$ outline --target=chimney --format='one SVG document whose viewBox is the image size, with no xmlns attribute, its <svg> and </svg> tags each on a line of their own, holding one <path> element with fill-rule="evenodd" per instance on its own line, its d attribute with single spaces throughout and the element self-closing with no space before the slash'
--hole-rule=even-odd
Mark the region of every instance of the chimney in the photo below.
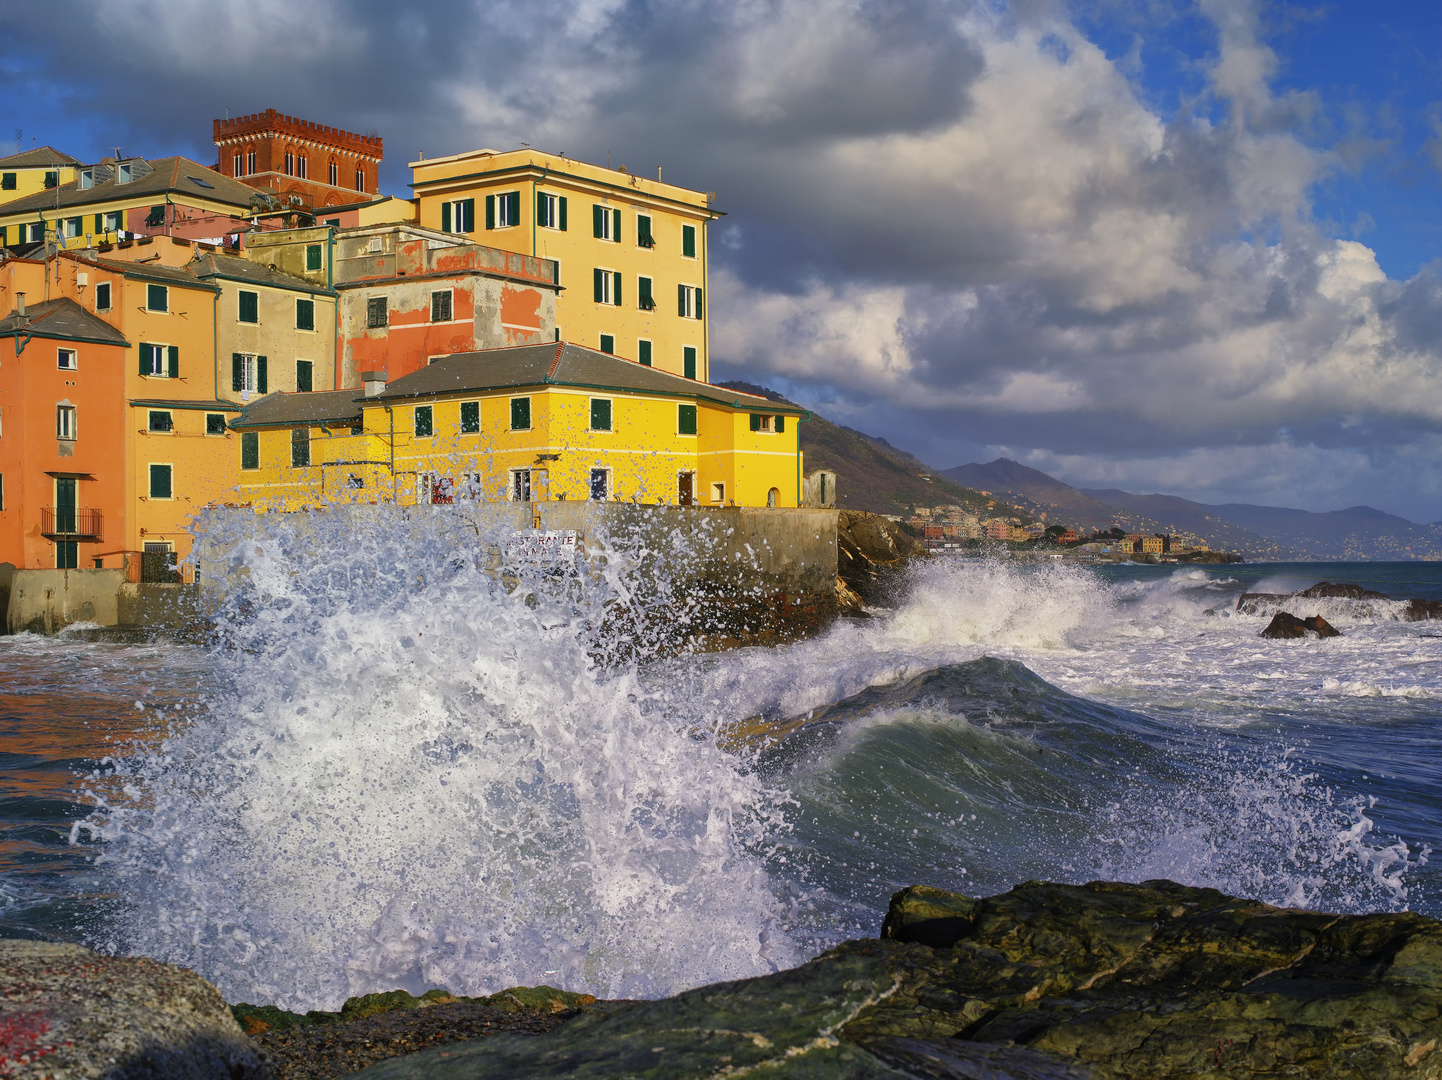
<svg viewBox="0 0 1442 1080">
<path fill-rule="evenodd" d="M 16 314 L 23 317 L 26 313 L 25 300 L 25 292 L 16 292 Z"/>
<path fill-rule="evenodd" d="M 378 396 L 386 389 L 387 381 L 387 373 L 383 371 L 366 371 L 361 373 L 364 384 L 364 396 L 368 398 Z"/>
</svg>

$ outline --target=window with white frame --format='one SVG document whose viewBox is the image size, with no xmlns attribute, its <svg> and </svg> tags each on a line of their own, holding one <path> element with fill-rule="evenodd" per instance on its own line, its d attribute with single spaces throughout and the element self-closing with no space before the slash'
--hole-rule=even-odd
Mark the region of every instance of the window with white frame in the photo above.
<svg viewBox="0 0 1442 1080">
<path fill-rule="evenodd" d="M 539 227 L 563 231 L 567 231 L 567 197 L 542 192 L 538 194 L 537 201 L 538 221 Z"/>
<path fill-rule="evenodd" d="M 446 201 L 441 205 L 442 217 L 441 228 L 443 232 L 462 233 L 470 233 L 475 231 L 475 198 Z"/>
<path fill-rule="evenodd" d="M 95 310 L 101 312 L 109 311 L 112 303 L 112 287 L 110 282 L 101 282 L 96 285 L 95 298 Z"/>
<path fill-rule="evenodd" d="M 339 168 L 337 163 L 333 161 L 329 163 L 328 172 L 328 183 L 332 186 L 339 186 L 339 181 L 338 176 Z"/>
<path fill-rule="evenodd" d="M 106 232 L 113 232 L 121 230 L 123 226 L 123 214 L 120 210 L 119 211 L 107 212 L 104 217 L 104 227 Z"/>
<path fill-rule="evenodd" d="M 246 157 L 246 175 L 253 175 L 256 171 L 256 152 L 253 150 L 247 152 Z"/>
<path fill-rule="evenodd" d="M 57 367 L 62 370 L 66 370 L 73 371 L 77 369 L 77 354 L 75 350 L 62 348 L 57 350 Z"/>
<path fill-rule="evenodd" d="M 512 501 L 526 502 L 531 500 L 531 470 L 527 468 L 510 470 L 509 494 Z"/>
<path fill-rule="evenodd" d="M 243 166 L 243 156 L 239 153 L 233 154 L 233 175 L 238 177 L 244 175 Z"/>
<path fill-rule="evenodd" d="M 682 318 L 702 319 L 702 288 L 682 284 L 678 286 L 678 313 Z"/>
<path fill-rule="evenodd" d="M 447 289 L 431 292 L 431 322 L 448 322 L 452 320 L 452 290 Z"/>
<path fill-rule="evenodd" d="M 77 438 L 77 409 L 72 405 L 60 403 L 57 407 L 56 420 L 56 436 L 58 440 L 72 441 Z"/>
<path fill-rule="evenodd" d="M 355 189 L 358 191 L 365 191 L 365 177 L 362 169 L 355 169 Z"/>
<path fill-rule="evenodd" d="M 295 169 L 295 154 L 291 151 L 286 151 L 284 155 L 284 171 L 286 175 L 294 175 Z"/>
<path fill-rule="evenodd" d="M 308 157 L 302 154 L 298 156 L 297 162 L 298 176 L 302 179 L 308 179 Z"/>
</svg>

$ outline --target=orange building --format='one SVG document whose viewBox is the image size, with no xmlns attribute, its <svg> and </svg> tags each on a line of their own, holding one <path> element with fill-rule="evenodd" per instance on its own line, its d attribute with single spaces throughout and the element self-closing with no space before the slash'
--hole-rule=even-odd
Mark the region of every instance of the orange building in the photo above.
<svg viewBox="0 0 1442 1080">
<path fill-rule="evenodd" d="M 213 122 L 213 136 L 219 157 L 216 168 L 221 174 L 257 188 L 277 192 L 287 205 L 318 208 L 358 203 L 358 196 L 378 192 L 378 168 L 383 156 L 383 141 L 379 135 L 362 135 L 288 116 L 269 108 L 264 112 Z"/>
<path fill-rule="evenodd" d="M 0 324 L 0 559 L 23 568 L 88 568 L 104 565 L 104 551 L 123 547 L 126 534 L 124 396 L 127 341 L 121 333 L 68 297 L 28 304 L 27 296 L 39 295 L 45 265 L 13 259 L 0 265 L 0 283 L 16 303 Z"/>
</svg>

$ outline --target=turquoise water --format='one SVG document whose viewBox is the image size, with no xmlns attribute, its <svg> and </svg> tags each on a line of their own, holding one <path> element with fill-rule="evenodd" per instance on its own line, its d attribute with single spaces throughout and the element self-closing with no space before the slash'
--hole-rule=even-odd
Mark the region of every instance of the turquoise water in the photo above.
<svg viewBox="0 0 1442 1080">
<path fill-rule="evenodd" d="M 1291 591 L 1324 580 L 1355 582 L 1388 594 L 1442 599 L 1442 569 L 1430 563 L 1080 568 L 937 561 L 916 571 L 900 608 L 791 646 L 627 663 L 597 653 L 596 627 L 623 602 L 636 606 L 638 563 L 665 569 L 667 554 L 613 551 L 599 576 L 521 567 L 510 583 L 489 578 L 456 554 L 479 541 L 442 514 L 390 520 L 292 523 L 223 516 L 209 524 L 215 567 L 244 568 L 247 585 L 210 646 L 92 641 L 85 634 L 0 639 L 0 935 L 67 938 L 186 963 L 217 983 L 228 998 L 332 1008 L 352 993 L 440 984 L 470 994 L 538 981 L 606 994 L 650 995 L 789 965 L 844 937 L 875 933 L 891 891 L 918 881 L 984 895 L 1027 879 L 1172 878 L 1282 903 L 1351 911 L 1413 909 L 1442 917 L 1442 883 L 1430 852 L 1442 838 L 1441 625 L 1398 621 L 1399 605 L 1311 601 L 1297 615 L 1325 614 L 1343 638 L 1272 643 L 1257 636 L 1267 619 L 1234 611 L 1241 591 Z"/>
</svg>

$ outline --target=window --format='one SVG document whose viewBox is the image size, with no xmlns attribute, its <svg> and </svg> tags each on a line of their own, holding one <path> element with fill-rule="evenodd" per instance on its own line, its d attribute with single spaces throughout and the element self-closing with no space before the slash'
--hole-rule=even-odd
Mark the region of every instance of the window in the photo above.
<svg viewBox="0 0 1442 1080">
<path fill-rule="evenodd" d="M 148 415 L 148 431 L 158 433 L 169 433 L 173 431 L 173 417 L 169 411 L 163 411 L 151 410 Z"/>
<path fill-rule="evenodd" d="M 750 430 L 759 432 L 776 433 L 784 433 L 785 427 L 785 421 L 783 416 L 776 416 L 764 414 L 750 414 Z"/>
<path fill-rule="evenodd" d="M 310 446 L 310 431 L 308 427 L 292 428 L 291 435 L 291 463 L 294 468 L 309 467 L 311 463 Z"/>
<path fill-rule="evenodd" d="M 596 238 L 619 243 L 621 238 L 621 211 L 597 204 L 593 204 L 593 234 Z"/>
<path fill-rule="evenodd" d="M 598 303 L 619 306 L 622 302 L 622 276 L 620 272 L 609 271 L 598 268 L 593 271 L 594 301 Z"/>
<path fill-rule="evenodd" d="M 476 401 L 460 402 L 460 430 L 462 434 L 474 434 L 480 432 L 480 403 Z"/>
<path fill-rule="evenodd" d="M 678 313 L 682 318 L 702 319 L 702 296 L 703 290 L 699 287 L 684 285 L 678 285 Z"/>
<path fill-rule="evenodd" d="M 364 478 L 356 474 L 350 474 L 347 479 L 347 488 L 353 490 L 365 489 Z"/>
<path fill-rule="evenodd" d="M 431 293 L 431 322 L 449 322 L 452 318 L 452 290 L 443 290 Z"/>
<path fill-rule="evenodd" d="M 642 310 L 651 311 L 656 307 L 652 291 L 652 279 L 648 277 L 638 277 L 637 285 L 638 299 L 638 308 Z"/>
<path fill-rule="evenodd" d="M 95 306 L 97 311 L 109 311 L 111 307 L 111 283 L 105 282 L 96 284 L 95 301 Z"/>
<path fill-rule="evenodd" d="M 77 369 L 77 354 L 75 350 L 65 349 L 57 349 L 57 367 L 62 370 L 68 370 L 73 371 Z"/>
<path fill-rule="evenodd" d="M 240 322 L 253 324 L 258 323 L 258 293 L 250 291 L 240 291 L 238 295 L 239 301 L 238 318 Z"/>
<path fill-rule="evenodd" d="M 168 312 L 168 287 L 162 285 L 150 284 L 147 287 L 147 309 L 152 312 Z"/>
<path fill-rule="evenodd" d="M 486 229 L 505 228 L 520 225 L 520 192 L 516 191 L 497 195 L 486 195 Z"/>
<path fill-rule="evenodd" d="M 531 501 L 531 469 L 516 469 L 510 471 L 510 496 L 513 501 Z"/>
<path fill-rule="evenodd" d="M 609 494 L 609 476 L 610 470 L 605 468 L 591 468 L 589 478 L 589 487 L 590 499 L 596 501 L 605 501 Z"/>
<path fill-rule="evenodd" d="M 104 231 L 120 231 L 123 226 L 123 212 L 119 211 L 114 211 L 105 213 L 105 220 Z"/>
<path fill-rule="evenodd" d="M 682 253 L 684 257 L 692 258 L 696 258 L 696 227 L 693 225 L 682 225 Z"/>
<path fill-rule="evenodd" d="M 545 193 L 537 193 L 537 219 L 540 227 L 563 231 L 567 231 L 567 197 Z"/>
<path fill-rule="evenodd" d="M 441 207 L 442 215 L 441 230 L 445 232 L 468 233 L 475 231 L 475 199 L 471 198 L 444 202 Z"/>
<path fill-rule="evenodd" d="M 296 391 L 301 392 L 311 392 L 313 388 L 313 365 L 311 361 L 303 360 L 296 360 Z"/>
<path fill-rule="evenodd" d="M 693 404 L 680 404 L 678 408 L 678 420 L 677 429 L 679 435 L 697 435 L 697 406 Z"/>
<path fill-rule="evenodd" d="M 83 190 L 93 188 L 94 184 L 94 173 L 93 169 L 81 170 L 79 187 Z"/>
<path fill-rule="evenodd" d="M 116 173 L 116 179 L 117 183 L 122 184 L 129 183 L 132 177 L 132 167 L 130 162 L 117 164 Z"/>
<path fill-rule="evenodd" d="M 724 482 L 713 482 L 711 485 L 711 500 L 713 503 L 720 504 L 724 503 L 726 498 L 726 486 Z"/>
<path fill-rule="evenodd" d="M 291 150 L 284 153 L 284 161 L 283 170 L 286 175 L 294 175 L 295 167 L 295 155 Z"/>
<path fill-rule="evenodd" d="M 297 162 L 298 174 L 301 179 L 308 179 L 308 158 L 304 155 L 299 155 Z"/>
<path fill-rule="evenodd" d="M 318 271 L 322 269 L 322 246 L 318 244 L 307 246 L 305 266 L 307 271 Z"/>
<path fill-rule="evenodd" d="M 56 569 L 73 569 L 78 568 L 78 542 L 73 540 L 59 540 L 55 542 L 56 548 Z"/>
<path fill-rule="evenodd" d="M 332 186 L 339 186 L 338 173 L 338 164 L 335 162 L 330 162 L 328 169 L 328 183 Z"/>
<path fill-rule="evenodd" d="M 246 157 L 246 174 L 248 175 L 256 173 L 256 152 L 253 150 L 247 152 Z"/>
<path fill-rule="evenodd" d="M 767 504 L 768 508 L 774 508 L 778 506 L 780 493 L 778 488 L 773 487 L 768 490 L 767 497 Z"/>
<path fill-rule="evenodd" d="M 433 421 L 433 406 L 415 406 L 414 411 L 414 433 L 416 437 L 430 437 L 434 434 Z"/>
<path fill-rule="evenodd" d="M 149 498 L 154 499 L 169 499 L 173 498 L 172 477 L 172 466 L 168 464 L 149 464 Z"/>
<path fill-rule="evenodd" d="M 246 470 L 259 469 L 259 439 L 258 432 L 242 432 L 241 439 L 241 469 Z"/>
<path fill-rule="evenodd" d="M 608 432 L 612 430 L 612 400 L 593 398 L 590 402 L 590 430 Z"/>
<path fill-rule="evenodd" d="M 685 506 L 691 506 L 694 502 L 694 473 L 687 471 L 678 472 L 678 505 Z"/>
<path fill-rule="evenodd" d="M 77 438 L 77 411 L 75 406 L 61 404 L 57 406 L 56 423 L 56 436 L 58 440 L 72 441 Z"/>
<path fill-rule="evenodd" d="M 179 378 L 178 347 L 151 343 L 140 343 L 139 348 L 139 372 L 142 376 Z"/>
<path fill-rule="evenodd" d="M 163 204 L 150 207 L 145 224 L 149 227 L 157 227 L 165 225 L 165 207 Z"/>
<path fill-rule="evenodd" d="M 228 427 L 225 415 L 220 413 L 206 413 L 206 436 L 223 436 L 227 434 Z"/>
<path fill-rule="evenodd" d="M 684 377 L 693 380 L 697 378 L 697 351 L 695 347 L 689 346 L 683 346 L 683 373 Z"/>
<path fill-rule="evenodd" d="M 66 220 L 65 225 L 65 235 L 68 237 L 78 237 L 82 234 L 83 228 L 83 221 L 81 217 L 74 217 Z"/>
<path fill-rule="evenodd" d="M 238 177 L 244 175 L 243 168 L 243 158 L 240 153 L 236 153 L 233 157 L 233 175 Z"/>
<path fill-rule="evenodd" d="M 510 429 L 514 431 L 531 430 L 531 401 L 529 397 L 521 397 L 510 399 Z"/>
<path fill-rule="evenodd" d="M 355 169 L 355 189 L 358 191 L 365 191 L 365 179 L 363 170 L 359 169 Z"/>
<path fill-rule="evenodd" d="M 236 392 L 254 392 L 265 395 L 268 391 L 268 368 L 267 357 L 263 355 L 232 353 L 232 389 Z"/>
<path fill-rule="evenodd" d="M 388 326 L 387 300 L 385 296 L 372 297 L 367 300 L 367 328 L 382 328 Z"/>
<path fill-rule="evenodd" d="M 654 248 L 655 242 L 652 233 L 652 219 L 650 215 L 638 214 L 637 219 L 637 246 L 645 248 Z"/>
<path fill-rule="evenodd" d="M 311 331 L 315 329 L 314 301 L 309 299 L 296 299 L 295 304 L 295 325 L 297 329 Z"/>
<path fill-rule="evenodd" d="M 0 190 L 5 190 L 10 191 L 17 190 L 17 173 L 13 172 L 7 172 L 0 175 Z"/>
<path fill-rule="evenodd" d="M 57 187 L 59 183 L 57 170 L 47 170 L 44 174 L 44 183 L 43 185 L 45 189 L 53 189 Z"/>
<path fill-rule="evenodd" d="M 638 343 L 637 358 L 640 364 L 644 366 L 652 366 L 652 342 L 648 339 L 639 339 Z"/>
<path fill-rule="evenodd" d="M 614 336 L 610 334 L 601 334 L 599 337 L 599 348 L 601 352 L 609 354 L 614 354 L 615 350 L 614 345 Z"/>
</svg>

